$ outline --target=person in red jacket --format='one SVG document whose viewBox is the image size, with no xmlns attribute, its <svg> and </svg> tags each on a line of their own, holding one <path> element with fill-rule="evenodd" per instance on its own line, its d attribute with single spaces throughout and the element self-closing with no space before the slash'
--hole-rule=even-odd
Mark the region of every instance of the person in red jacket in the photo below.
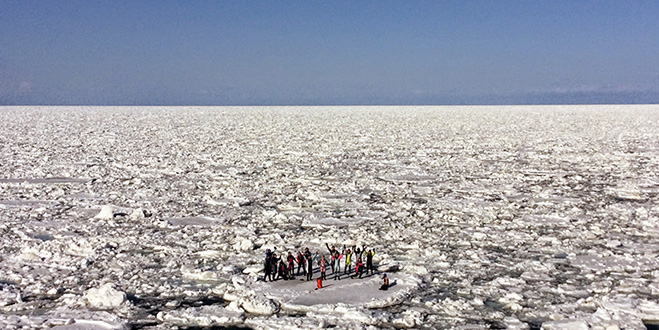
<svg viewBox="0 0 659 330">
<path fill-rule="evenodd" d="M 291 280 L 294 276 L 294 268 L 295 258 L 293 257 L 291 252 L 289 252 L 287 257 L 288 265 L 287 271 L 290 279 L 291 277 Z"/>
<path fill-rule="evenodd" d="M 297 272 L 298 277 L 300 274 L 300 269 L 304 270 L 303 271 L 303 274 L 306 275 L 307 271 L 306 272 L 306 267 L 304 255 L 303 256 L 302 252 L 298 252 L 296 259 L 297 265 L 298 263 Z"/>
<path fill-rule="evenodd" d="M 356 269 L 355 267 L 356 273 L 352 276 L 354 279 L 354 276 L 359 275 L 359 278 L 363 278 L 362 277 L 364 270 L 364 263 L 363 263 L 361 258 L 358 258 L 356 265 Z"/>
</svg>

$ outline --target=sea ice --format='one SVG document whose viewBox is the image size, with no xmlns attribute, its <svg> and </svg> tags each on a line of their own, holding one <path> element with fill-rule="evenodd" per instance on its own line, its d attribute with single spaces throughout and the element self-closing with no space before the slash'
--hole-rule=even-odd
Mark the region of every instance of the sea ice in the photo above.
<svg viewBox="0 0 659 330">
<path fill-rule="evenodd" d="M 0 112 L 0 239 L 0 328 L 96 328 L 157 330 L 175 327 L 249 327 L 257 329 L 362 328 L 471 328 L 506 327 L 518 329 L 557 328 L 639 328 L 659 318 L 656 297 L 659 292 L 659 182 L 656 175 L 659 170 L 659 108 L 655 105 L 428 107 L 101 107 L 3 107 Z M 373 248 L 375 275 L 333 282 L 329 269 L 323 289 L 315 290 L 319 264 L 314 263 L 314 281 L 262 282 L 264 251 L 276 248 L 278 255 L 308 249 L 328 257 L 326 245 Z M 383 271 L 394 284 L 387 292 L 378 290 Z"/>
</svg>

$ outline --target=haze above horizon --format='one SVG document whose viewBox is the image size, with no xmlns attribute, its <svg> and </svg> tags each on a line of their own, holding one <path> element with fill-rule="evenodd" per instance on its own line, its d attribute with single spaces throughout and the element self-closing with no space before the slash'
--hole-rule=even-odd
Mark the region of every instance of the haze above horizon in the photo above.
<svg viewBox="0 0 659 330">
<path fill-rule="evenodd" d="M 659 2 L 655 1 L 385 1 L 346 2 L 294 1 L 279 2 L 257 1 L 19 1 L 7 0 L 0 2 L 0 100 L 0 105 L 267 105 L 506 104 L 659 103 Z"/>
</svg>

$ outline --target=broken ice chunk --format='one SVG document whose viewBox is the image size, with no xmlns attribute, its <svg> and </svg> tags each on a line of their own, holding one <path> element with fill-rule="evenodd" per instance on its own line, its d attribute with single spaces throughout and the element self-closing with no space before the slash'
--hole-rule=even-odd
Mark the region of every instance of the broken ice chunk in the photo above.
<svg viewBox="0 0 659 330">
<path fill-rule="evenodd" d="M 104 220 L 108 220 L 113 219 L 114 215 L 112 207 L 108 205 L 104 205 L 101 209 L 101 211 L 93 218 L 95 219 Z"/>
<path fill-rule="evenodd" d="M 123 304 L 126 300 L 126 294 L 123 292 L 115 289 L 112 283 L 108 283 L 98 288 L 91 288 L 85 293 L 84 298 L 90 306 L 97 308 L 105 309 L 109 309 L 118 307 Z"/>
</svg>

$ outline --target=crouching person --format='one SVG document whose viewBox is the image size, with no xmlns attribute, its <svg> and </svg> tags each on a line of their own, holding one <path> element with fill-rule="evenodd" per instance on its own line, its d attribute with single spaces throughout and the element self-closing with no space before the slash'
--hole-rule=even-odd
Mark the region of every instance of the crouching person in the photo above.
<svg viewBox="0 0 659 330">
<path fill-rule="evenodd" d="M 382 281 L 382 285 L 379 290 L 384 290 L 384 291 L 388 290 L 389 286 L 389 279 L 388 279 L 386 274 L 383 274 Z"/>
</svg>

